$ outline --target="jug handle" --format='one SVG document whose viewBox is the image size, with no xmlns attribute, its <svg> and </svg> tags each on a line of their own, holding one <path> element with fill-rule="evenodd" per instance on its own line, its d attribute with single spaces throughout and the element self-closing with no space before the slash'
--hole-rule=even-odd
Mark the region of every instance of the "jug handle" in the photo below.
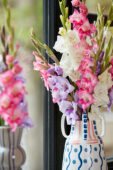
<svg viewBox="0 0 113 170">
<path fill-rule="evenodd" d="M 99 136 L 103 137 L 105 134 L 105 121 L 103 116 L 99 114 L 99 116 L 102 121 L 102 128 L 101 135 Z"/>
<path fill-rule="evenodd" d="M 64 125 L 66 116 L 64 115 L 62 115 L 61 122 L 61 131 L 63 136 L 67 139 L 69 136 L 67 135 L 66 134 Z"/>
</svg>

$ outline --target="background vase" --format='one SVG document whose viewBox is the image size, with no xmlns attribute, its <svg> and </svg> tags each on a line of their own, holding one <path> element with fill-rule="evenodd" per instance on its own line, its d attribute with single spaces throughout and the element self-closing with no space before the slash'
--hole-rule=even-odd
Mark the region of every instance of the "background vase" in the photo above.
<svg viewBox="0 0 113 170">
<path fill-rule="evenodd" d="M 63 135 L 67 138 L 64 149 L 63 161 L 62 166 L 62 170 L 107 170 L 107 165 L 105 156 L 104 151 L 104 146 L 101 138 L 99 137 L 96 126 L 96 121 L 88 121 L 87 119 L 87 115 L 85 114 L 83 114 L 82 119 L 82 121 L 77 121 L 74 126 L 71 127 L 71 132 L 69 136 L 66 136 L 64 129 L 64 116 L 62 119 L 61 127 Z"/>
<path fill-rule="evenodd" d="M 0 170 L 21 170 L 21 166 L 24 164 L 26 158 L 25 153 L 21 146 L 20 145 L 23 129 L 23 127 L 18 127 L 15 132 L 12 132 L 10 128 L 8 127 L 0 127 Z"/>
</svg>

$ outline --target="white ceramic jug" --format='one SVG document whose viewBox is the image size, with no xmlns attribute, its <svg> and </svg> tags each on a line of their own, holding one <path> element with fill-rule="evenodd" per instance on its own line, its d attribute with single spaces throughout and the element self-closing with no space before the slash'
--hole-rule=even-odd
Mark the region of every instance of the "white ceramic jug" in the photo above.
<svg viewBox="0 0 113 170">
<path fill-rule="evenodd" d="M 87 119 L 87 115 L 86 114 L 82 114 L 82 121 L 76 121 L 75 126 L 74 124 L 71 128 L 71 131 L 69 136 L 67 136 L 64 129 L 64 124 L 65 118 L 64 114 L 62 117 L 61 124 L 62 133 L 63 135 L 66 139 L 64 150 L 63 161 L 62 166 L 62 170 L 107 170 L 107 165 L 105 156 L 104 151 L 104 146 L 101 138 L 99 137 L 96 126 L 96 121 L 92 120 L 91 121 Z M 104 121 L 102 118 L 102 136 L 104 133 Z"/>
</svg>

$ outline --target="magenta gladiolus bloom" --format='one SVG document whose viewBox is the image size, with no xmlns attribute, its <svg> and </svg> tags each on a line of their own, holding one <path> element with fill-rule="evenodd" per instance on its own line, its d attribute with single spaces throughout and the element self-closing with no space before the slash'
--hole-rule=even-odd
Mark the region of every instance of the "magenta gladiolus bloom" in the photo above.
<svg viewBox="0 0 113 170">
<path fill-rule="evenodd" d="M 79 99 L 78 104 L 81 105 L 81 106 L 83 110 L 87 109 L 90 105 L 94 103 L 94 98 L 90 93 L 89 94 L 87 90 L 79 90 L 78 92 L 77 90 L 78 97 Z"/>
<path fill-rule="evenodd" d="M 88 10 L 85 4 L 83 3 L 81 3 L 79 7 L 80 11 L 80 14 L 81 12 L 83 16 L 84 15 L 86 17 L 88 13 Z"/>
<path fill-rule="evenodd" d="M 80 5 L 80 0 L 73 0 L 71 1 L 72 5 L 72 6 L 77 7 Z"/>
</svg>

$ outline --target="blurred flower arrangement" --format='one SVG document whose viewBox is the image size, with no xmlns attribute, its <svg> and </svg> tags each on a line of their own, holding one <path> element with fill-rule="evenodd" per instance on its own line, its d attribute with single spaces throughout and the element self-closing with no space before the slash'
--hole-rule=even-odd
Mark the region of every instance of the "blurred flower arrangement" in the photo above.
<svg viewBox="0 0 113 170">
<path fill-rule="evenodd" d="M 28 93 L 27 92 L 24 86 L 25 81 L 22 75 L 22 70 L 23 70 L 19 63 L 19 62 L 16 58 L 19 47 L 18 43 L 15 44 L 15 34 L 13 26 L 11 24 L 11 13 L 10 8 L 7 3 L 7 0 L 3 0 L 4 9 L 6 13 L 6 26 L 3 26 L 0 33 L 1 43 L 2 48 L 0 56 L 0 125 L 3 126 L 8 125 L 11 127 L 12 131 L 15 131 L 18 126 L 30 127 L 34 126 L 31 119 L 28 115 L 27 102 L 24 96 Z"/>
<path fill-rule="evenodd" d="M 62 15 L 60 17 L 63 26 L 59 30 L 59 34 L 53 48 L 57 51 L 61 53 L 61 57 L 60 62 L 55 55 L 49 48 L 47 45 L 43 44 L 36 38 L 36 34 L 32 30 L 32 41 L 37 50 L 33 52 L 36 60 L 33 64 L 34 64 L 34 69 L 39 71 L 44 81 L 46 89 L 51 91 L 53 99 L 53 103 L 57 103 L 61 112 L 66 115 L 68 124 L 74 124 L 76 120 L 82 120 L 82 113 L 86 112 L 89 117 L 91 112 L 92 113 L 96 112 L 96 109 L 99 115 L 99 108 L 107 108 L 110 112 L 110 108 L 113 103 L 113 58 L 112 39 L 111 35 L 108 39 L 109 28 L 113 20 L 113 2 L 111 3 L 107 19 L 107 21 L 103 15 L 103 10 L 98 4 L 98 12 L 97 21 L 90 25 L 87 15 L 88 15 L 88 10 L 85 4 L 85 0 L 72 0 L 72 5 L 74 8 L 74 13 L 68 17 L 68 7 L 66 7 L 66 0 L 61 0 L 63 1 L 59 2 Z M 48 63 L 48 61 L 43 57 L 42 49 L 45 49 L 47 54 L 53 60 L 53 64 Z"/>
</svg>

